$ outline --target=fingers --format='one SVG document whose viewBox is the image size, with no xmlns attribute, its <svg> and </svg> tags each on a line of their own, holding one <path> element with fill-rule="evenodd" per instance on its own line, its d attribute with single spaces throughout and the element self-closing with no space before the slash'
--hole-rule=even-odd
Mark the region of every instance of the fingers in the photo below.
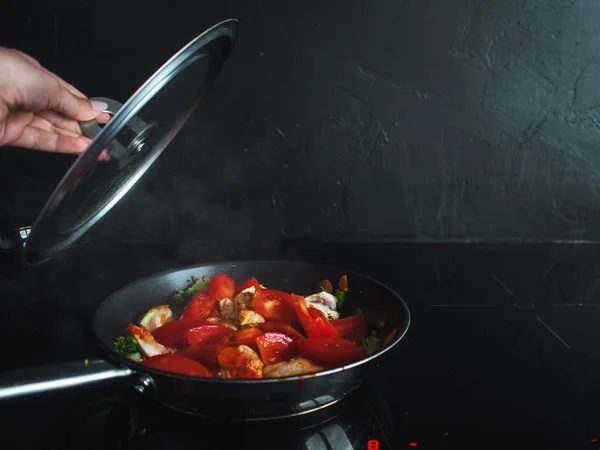
<svg viewBox="0 0 600 450">
<path fill-rule="evenodd" d="M 52 72 L 44 67 L 35 59 L 29 55 L 19 50 L 15 50 L 17 54 L 49 75 L 55 79 L 65 88 L 70 92 L 78 97 L 87 98 L 83 93 L 70 84 L 65 81 L 57 75 Z"/>
<path fill-rule="evenodd" d="M 79 154 L 85 151 L 92 140 L 81 136 L 77 137 L 61 134 L 59 134 L 29 125 L 25 127 L 18 138 L 9 144 L 14 146 L 28 148 L 36 150 L 52 152 L 74 154 Z"/>
<path fill-rule="evenodd" d="M 111 118 L 110 114 L 106 113 L 101 113 L 96 119 L 96 121 L 100 124 L 106 124 Z"/>
<path fill-rule="evenodd" d="M 67 118 L 53 111 L 43 111 L 36 114 L 36 117 L 42 119 L 52 126 L 53 129 L 57 129 L 66 130 L 74 134 L 78 135 L 82 135 L 82 131 L 80 126 L 78 122 Z"/>
<path fill-rule="evenodd" d="M 88 98 L 83 93 L 70 84 L 65 81 L 57 75 L 51 72 L 47 69 L 43 67 L 40 66 L 41 69 L 49 75 L 58 81 L 60 85 L 66 89 L 75 96 L 83 98 Z"/>
<path fill-rule="evenodd" d="M 75 95 L 55 80 L 56 86 L 51 94 L 49 107 L 69 118 L 78 121 L 85 121 L 97 118 L 107 106 L 104 102 L 95 105 L 98 110 L 95 110 L 90 100 Z"/>
<path fill-rule="evenodd" d="M 66 129 L 59 128 L 47 120 L 42 117 L 36 116 L 32 119 L 29 125 L 36 128 L 47 131 L 51 132 L 65 135 L 75 137 L 81 136 L 81 133 L 73 132 Z"/>
<path fill-rule="evenodd" d="M 25 59 L 29 62 L 38 67 L 41 67 L 41 65 L 37 60 L 23 52 L 19 50 L 14 49 L 15 52 L 20 56 Z"/>
</svg>

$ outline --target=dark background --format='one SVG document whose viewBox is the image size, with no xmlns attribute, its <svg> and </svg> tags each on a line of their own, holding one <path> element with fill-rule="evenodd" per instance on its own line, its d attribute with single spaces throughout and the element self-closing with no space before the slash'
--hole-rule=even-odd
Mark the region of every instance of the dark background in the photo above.
<svg viewBox="0 0 600 450">
<path fill-rule="evenodd" d="M 475 0 L 303 1 L 174 1 L 153 8 L 148 1 L 96 1 L 3 2 L 1 44 L 24 50 L 90 96 L 108 96 L 124 102 L 178 48 L 216 22 L 233 16 L 242 22 L 238 46 L 201 108 L 146 176 L 91 234 L 101 246 L 110 241 L 196 241 L 219 238 L 233 246 L 298 237 L 379 237 L 422 240 L 475 239 L 592 240 L 600 239 L 599 152 L 596 146 L 600 129 L 599 90 L 600 4 L 582 0 Z M 4 148 L 0 153 L 0 224 L 7 227 L 30 225 L 72 158 Z"/>
<path fill-rule="evenodd" d="M 567 443 L 546 448 L 589 448 L 590 439 L 600 437 L 597 376 L 600 366 L 598 300 L 600 248 L 576 243 L 600 240 L 599 159 L 595 144 L 600 129 L 598 75 L 600 40 L 600 5 L 591 1 L 464 0 L 316 1 L 171 1 L 158 8 L 145 1 L 4 2 L 0 8 L 0 43 L 24 50 L 87 94 L 126 100 L 159 66 L 188 41 L 218 21 L 235 16 L 242 22 L 237 48 L 203 104 L 160 159 L 121 202 L 72 249 L 37 267 L 0 266 L 0 299 L 6 305 L 0 340 L 10 342 L 21 335 L 22 346 L 8 345 L 0 369 L 94 356 L 89 318 L 101 300 L 129 281 L 169 268 L 228 258 L 289 258 L 337 264 L 378 278 L 403 296 L 412 310 L 413 326 L 391 363 L 390 381 L 402 384 L 391 399 L 398 417 L 410 410 L 413 427 L 425 437 L 461 429 L 473 439 L 473 428 L 493 440 L 503 433 L 533 433 L 537 440 Z M 0 149 L 0 229 L 31 224 L 58 181 L 73 161 L 71 157 L 7 148 Z M 448 241 L 578 241 L 573 245 L 457 245 Z M 29 428 L 19 439 L 47 440 L 36 421 L 23 421 Z"/>
</svg>

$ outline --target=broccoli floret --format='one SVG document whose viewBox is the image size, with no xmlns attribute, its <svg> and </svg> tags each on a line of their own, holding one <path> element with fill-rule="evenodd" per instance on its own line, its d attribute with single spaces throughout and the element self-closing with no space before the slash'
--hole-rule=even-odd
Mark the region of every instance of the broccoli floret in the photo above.
<svg viewBox="0 0 600 450">
<path fill-rule="evenodd" d="M 333 294 L 336 300 L 337 311 L 338 310 L 340 310 L 345 300 L 345 293 L 342 291 L 338 289 Z"/>
<path fill-rule="evenodd" d="M 206 276 L 196 280 L 192 286 L 187 288 L 176 291 L 172 294 L 171 299 L 175 301 L 184 301 L 197 292 L 206 290 L 210 281 L 210 278 Z"/>
<path fill-rule="evenodd" d="M 129 358 L 129 359 L 135 362 L 139 362 L 143 360 L 141 353 L 137 352 L 126 356 Z"/>
<path fill-rule="evenodd" d="M 131 336 L 120 336 L 115 339 L 114 344 L 115 351 L 120 354 L 124 356 L 128 356 L 139 352 L 139 346 L 136 340 Z"/>
<path fill-rule="evenodd" d="M 371 335 L 366 337 L 358 343 L 360 346 L 366 349 L 367 357 L 377 352 L 381 345 L 381 341 L 376 332 L 372 331 Z"/>
<path fill-rule="evenodd" d="M 178 317 L 182 314 L 184 309 L 192 295 L 197 292 L 206 290 L 210 281 L 210 277 L 204 276 L 198 280 L 193 278 L 194 284 L 190 287 L 176 291 L 170 296 L 169 306 L 173 314 Z"/>
</svg>

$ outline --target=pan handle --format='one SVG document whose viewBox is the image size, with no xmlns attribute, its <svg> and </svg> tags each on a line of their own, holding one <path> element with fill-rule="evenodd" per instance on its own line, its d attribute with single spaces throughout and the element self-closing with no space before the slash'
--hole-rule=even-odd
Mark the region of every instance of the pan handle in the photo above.
<svg viewBox="0 0 600 450">
<path fill-rule="evenodd" d="M 0 401 L 8 400 L 28 396 L 70 389 L 82 386 L 105 384 L 113 384 L 118 380 L 130 378 L 131 385 L 135 382 L 134 372 L 126 367 L 118 367 L 103 359 L 90 359 L 44 366 L 33 367 L 0 373 Z"/>
</svg>

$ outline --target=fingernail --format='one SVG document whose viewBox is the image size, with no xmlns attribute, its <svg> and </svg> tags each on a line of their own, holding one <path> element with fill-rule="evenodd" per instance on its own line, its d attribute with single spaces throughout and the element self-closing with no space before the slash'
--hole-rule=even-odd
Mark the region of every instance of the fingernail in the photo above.
<svg viewBox="0 0 600 450">
<path fill-rule="evenodd" d="M 103 112 L 108 108 L 108 104 L 105 102 L 97 100 L 90 100 L 92 107 L 95 111 Z"/>
</svg>

